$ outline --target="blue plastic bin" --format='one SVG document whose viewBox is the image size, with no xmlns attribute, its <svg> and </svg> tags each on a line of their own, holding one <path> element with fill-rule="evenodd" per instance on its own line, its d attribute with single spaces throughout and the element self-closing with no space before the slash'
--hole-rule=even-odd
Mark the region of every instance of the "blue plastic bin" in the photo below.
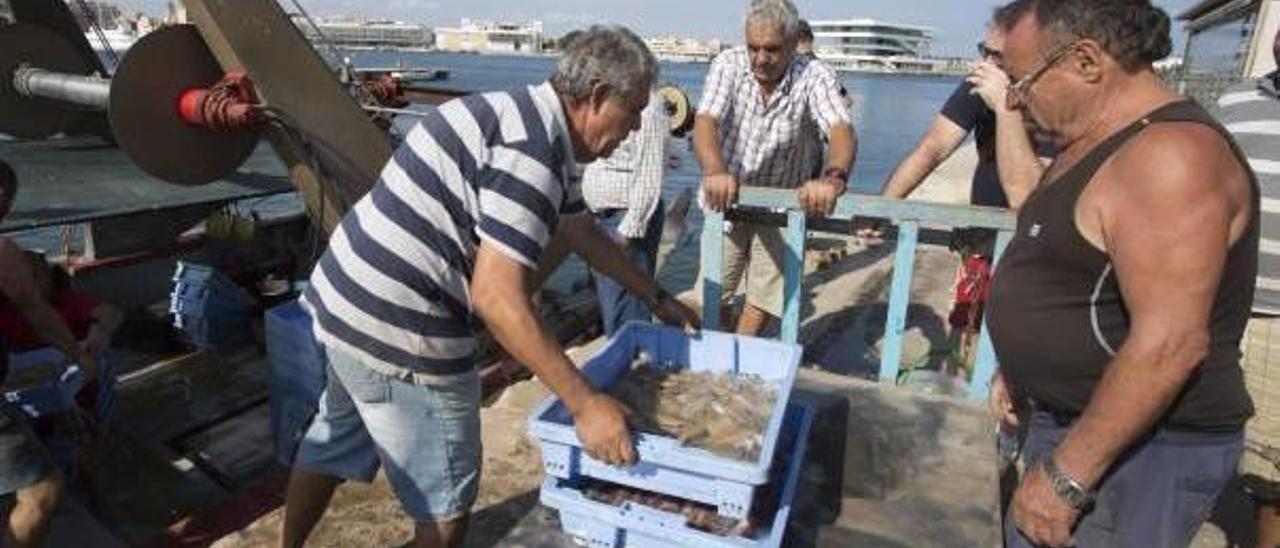
<svg viewBox="0 0 1280 548">
<path fill-rule="evenodd" d="M 265 326 L 269 373 L 271 423 L 275 453 L 278 461 L 287 466 L 292 465 L 298 444 L 316 413 L 320 396 L 326 384 L 327 376 L 322 348 L 315 340 L 312 331 L 311 318 L 298 302 L 291 301 L 272 308 L 266 312 Z"/>
<path fill-rule="evenodd" d="M 641 433 L 635 435 L 638 463 L 629 467 L 615 467 L 586 456 L 576 435 L 570 413 L 555 396 L 536 408 L 530 420 L 530 432 L 539 439 L 546 474 L 557 478 L 574 479 L 580 475 L 714 505 L 722 516 L 743 518 L 750 509 L 756 487 L 766 483 L 783 418 L 802 353 L 800 346 L 757 338 L 706 331 L 692 337 L 679 329 L 642 323 L 629 323 L 594 357 L 585 364 L 582 372 L 595 387 L 606 388 L 621 379 L 637 356 L 644 355 L 654 366 L 758 376 L 777 385 L 778 398 L 765 432 L 761 451 L 756 461 L 748 462 L 719 456 L 702 449 L 684 446 L 672 437 Z"/>
<path fill-rule="evenodd" d="M 199 349 L 222 348 L 235 348 L 253 343 L 253 335 L 250 324 L 258 303 L 251 295 L 211 267 L 192 263 L 179 262 L 173 278 L 175 283 L 170 295 L 170 310 L 174 318 L 174 326 L 182 332 L 188 342 Z"/>
<path fill-rule="evenodd" d="M 75 403 L 74 399 L 85 384 L 84 376 L 78 366 L 70 365 L 55 382 L 52 378 L 49 383 L 20 390 L 7 390 L 4 394 L 6 400 L 34 418 L 69 411 Z M 99 392 L 96 404 L 98 414 L 103 423 L 108 423 L 113 414 L 116 402 L 114 362 L 107 352 L 98 362 L 98 380 Z M 9 354 L 10 372 L 18 372 L 24 368 L 45 363 L 59 363 L 65 361 L 64 355 L 52 346 L 34 350 Z"/>
<path fill-rule="evenodd" d="M 779 445 L 778 458 L 789 458 L 785 464 L 776 512 L 771 522 L 764 524 L 754 539 L 719 536 L 690 528 L 684 516 L 661 511 L 632 503 L 615 506 L 591 500 L 573 487 L 571 481 L 548 477 L 543 484 L 540 497 L 541 503 L 559 511 L 562 530 L 593 548 L 665 548 L 673 546 L 720 548 L 774 548 L 782 545 L 799 481 L 814 410 L 808 406 L 797 404 L 789 406 L 785 421 L 786 431 L 795 435 L 785 437 L 785 443 Z"/>
</svg>

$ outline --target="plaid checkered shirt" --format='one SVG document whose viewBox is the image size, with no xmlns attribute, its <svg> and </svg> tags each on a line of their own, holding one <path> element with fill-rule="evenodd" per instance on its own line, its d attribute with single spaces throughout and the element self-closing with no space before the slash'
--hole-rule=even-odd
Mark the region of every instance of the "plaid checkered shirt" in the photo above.
<svg viewBox="0 0 1280 548">
<path fill-rule="evenodd" d="M 600 159 L 586 166 L 582 184 L 583 197 L 590 210 L 594 212 L 611 209 L 627 210 L 617 228 L 618 233 L 625 238 L 642 238 L 659 202 L 664 172 L 666 138 L 668 131 L 668 124 L 660 97 L 652 96 L 646 109 L 642 114 L 641 128 L 622 142 L 609 157 Z"/>
<path fill-rule="evenodd" d="M 811 178 L 822 159 L 820 140 L 814 138 L 815 131 L 827 136 L 833 126 L 840 123 L 853 124 L 837 73 L 825 64 L 797 54 L 783 79 L 766 102 L 759 84 L 752 74 L 748 52 L 743 46 L 724 51 L 713 61 L 702 92 L 698 113 L 711 116 L 718 121 L 721 151 L 732 175 L 741 185 L 780 188 L 796 188 Z"/>
</svg>

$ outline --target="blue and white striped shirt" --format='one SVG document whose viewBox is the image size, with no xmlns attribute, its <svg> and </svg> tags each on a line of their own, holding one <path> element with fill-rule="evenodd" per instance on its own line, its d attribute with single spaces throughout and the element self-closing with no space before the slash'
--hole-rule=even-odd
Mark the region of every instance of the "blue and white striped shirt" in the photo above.
<svg viewBox="0 0 1280 548">
<path fill-rule="evenodd" d="M 469 286 L 476 252 L 482 239 L 522 265 L 534 269 L 561 216 L 585 212 L 579 175 L 561 103 L 549 83 L 512 92 L 487 93 L 454 100 L 428 112 L 395 153 L 372 190 L 351 209 L 331 236 L 329 247 L 316 266 L 303 301 L 313 315 L 317 341 L 354 356 L 376 371 L 420 384 L 446 381 L 451 376 L 473 370 L 474 347 Z"/>
</svg>

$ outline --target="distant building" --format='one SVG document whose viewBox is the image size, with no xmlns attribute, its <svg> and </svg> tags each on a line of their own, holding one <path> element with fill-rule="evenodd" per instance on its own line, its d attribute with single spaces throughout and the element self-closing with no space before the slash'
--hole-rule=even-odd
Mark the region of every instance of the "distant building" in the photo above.
<svg viewBox="0 0 1280 548">
<path fill-rule="evenodd" d="M 539 53 L 543 51 L 543 25 L 539 20 L 526 24 L 505 22 L 475 21 L 464 18 L 458 28 L 436 28 L 435 32 L 437 49 L 444 51 L 459 52 L 524 53 Z"/>
<path fill-rule="evenodd" d="M 432 33 L 424 25 L 395 21 L 345 19 L 314 19 L 315 27 L 303 16 L 299 14 L 292 14 L 291 19 L 309 41 L 316 42 L 320 39 L 315 26 L 328 42 L 344 47 L 363 48 L 387 47 L 392 48 L 421 49 L 430 47 L 432 42 Z"/>
<path fill-rule="evenodd" d="M 1280 3 L 1275 0 L 1203 0 L 1177 17 L 1186 22 L 1188 36 L 1180 78 L 1181 91 L 1203 101 L 1214 101 L 1221 91 L 1242 79 L 1258 77 L 1276 69 L 1276 63 L 1271 52 L 1272 41 L 1280 25 Z"/>
<path fill-rule="evenodd" d="M 942 71 L 944 62 L 927 58 L 935 30 L 928 27 L 888 23 L 870 19 L 845 19 L 841 20 L 815 20 L 810 22 L 815 37 L 813 50 L 817 56 L 838 70 L 880 72 L 900 72 L 929 73 Z"/>
<path fill-rule="evenodd" d="M 644 39 L 653 54 L 660 60 L 679 62 L 709 62 L 728 46 L 717 40 L 709 40 L 704 42 L 693 39 L 669 36 Z"/>
</svg>

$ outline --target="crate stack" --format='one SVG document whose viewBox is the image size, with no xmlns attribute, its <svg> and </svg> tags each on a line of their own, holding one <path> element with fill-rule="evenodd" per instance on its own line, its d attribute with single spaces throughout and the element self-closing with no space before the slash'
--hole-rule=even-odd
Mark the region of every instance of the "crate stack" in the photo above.
<svg viewBox="0 0 1280 548">
<path fill-rule="evenodd" d="M 583 451 L 567 408 L 554 396 L 535 410 L 530 420 L 530 433 L 539 440 L 546 475 L 541 492 L 542 503 L 559 511 L 563 529 L 587 545 L 600 548 L 666 546 L 771 547 L 781 545 L 813 415 L 810 408 L 788 402 L 803 350 L 799 346 L 730 334 L 706 332 L 693 336 L 674 328 L 632 322 L 583 367 L 583 373 L 595 387 L 606 389 L 624 377 L 638 356 L 655 366 L 738 375 L 756 375 L 778 387 L 779 393 L 764 434 L 763 447 L 755 461 L 749 462 L 715 455 L 703 449 L 684 446 L 674 438 L 644 433 L 635 435 L 638 463 L 627 467 L 615 467 L 593 459 Z M 714 535 L 695 528 L 684 515 L 629 502 L 615 506 L 591 500 L 581 488 L 590 481 L 599 481 L 713 507 L 721 517 L 745 521 L 759 503 L 777 509 L 761 523 L 755 523 L 752 537 Z"/>
<path fill-rule="evenodd" d="M 215 269 L 209 266 L 179 261 L 173 278 L 174 286 L 171 294 L 170 311 L 174 319 L 174 327 L 180 330 L 188 343 L 201 350 L 223 350 L 239 348 L 253 343 L 252 320 L 257 310 L 258 303 L 253 297 Z"/>
</svg>

